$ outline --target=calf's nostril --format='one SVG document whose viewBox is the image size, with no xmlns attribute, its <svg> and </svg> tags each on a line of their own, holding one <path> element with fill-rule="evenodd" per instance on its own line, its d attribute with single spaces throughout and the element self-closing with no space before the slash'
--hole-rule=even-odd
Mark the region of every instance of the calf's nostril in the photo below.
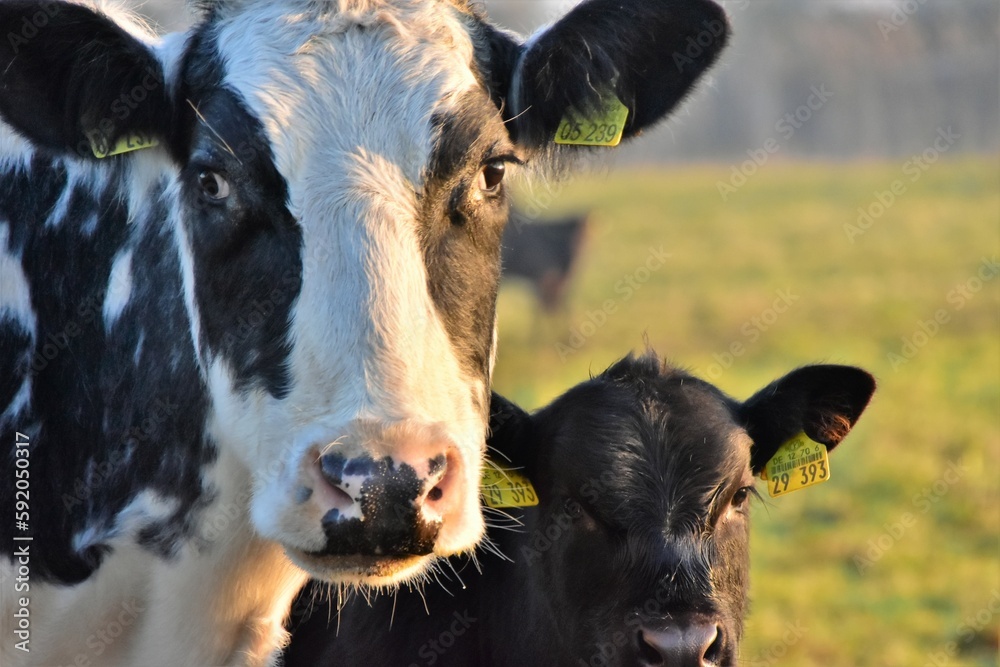
<svg viewBox="0 0 1000 667">
<path fill-rule="evenodd" d="M 427 495 L 427 499 L 432 502 L 438 501 L 443 497 L 444 491 L 438 486 L 436 486 L 430 490 Z"/>
<path fill-rule="evenodd" d="M 639 657 L 645 665 L 672 667 L 716 667 L 723 658 L 723 643 L 721 627 L 714 623 L 696 622 L 688 619 L 683 625 L 672 623 L 662 627 L 654 628 L 645 627 L 639 630 Z"/>
<path fill-rule="evenodd" d="M 637 635 L 638 657 L 642 665 L 647 665 L 651 667 L 659 666 L 664 664 L 663 657 L 658 650 L 646 641 L 643 630 L 638 630 Z"/>
<path fill-rule="evenodd" d="M 722 631 L 721 627 L 717 625 L 715 629 L 715 634 L 712 642 L 705 651 L 703 657 L 703 661 L 713 665 L 717 664 L 721 661 L 723 648 L 722 635 Z"/>
</svg>

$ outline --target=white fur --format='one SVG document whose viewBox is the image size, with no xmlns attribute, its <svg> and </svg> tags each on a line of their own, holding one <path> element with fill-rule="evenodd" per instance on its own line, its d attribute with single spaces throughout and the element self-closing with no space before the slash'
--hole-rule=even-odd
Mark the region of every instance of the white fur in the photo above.
<svg viewBox="0 0 1000 667">
<path fill-rule="evenodd" d="M 132 266 L 132 250 L 121 251 L 116 257 L 112 265 L 109 282 L 103 307 L 103 317 L 106 330 L 110 330 L 118 319 L 131 299 L 133 285 Z"/>
<path fill-rule="evenodd" d="M 8 253 L 10 226 L 6 221 L 0 220 L 0 322 L 7 319 L 15 321 L 23 331 L 34 337 L 36 329 L 36 316 L 31 301 L 30 286 L 22 267 L 21 258 Z"/>
<path fill-rule="evenodd" d="M 36 316 L 31 302 L 30 287 L 19 257 L 8 253 L 10 227 L 7 222 L 0 221 L 0 326 L 9 327 L 11 319 L 33 342 L 36 334 Z M 29 406 L 32 382 L 30 376 L 24 380 L 10 403 L 0 415 L 0 425 L 9 424 L 24 410 Z"/>
</svg>

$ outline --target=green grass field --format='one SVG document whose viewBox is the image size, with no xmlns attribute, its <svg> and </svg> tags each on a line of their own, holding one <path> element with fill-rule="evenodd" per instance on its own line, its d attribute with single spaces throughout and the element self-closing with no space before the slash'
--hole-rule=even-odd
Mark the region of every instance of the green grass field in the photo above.
<svg viewBox="0 0 1000 667">
<path fill-rule="evenodd" d="M 994 157 L 937 163 L 916 175 L 903 162 L 851 164 L 769 164 L 724 202 L 716 183 L 730 179 L 730 165 L 620 171 L 609 179 L 580 179 L 553 197 L 552 214 L 585 207 L 595 211 L 580 270 L 571 290 L 567 312 L 557 317 L 540 316 L 529 293 L 515 284 L 504 289 L 500 304 L 501 335 L 495 387 L 527 407 L 537 407 L 647 340 L 657 351 L 742 398 L 796 366 L 817 361 L 857 364 L 873 372 L 881 382 L 876 398 L 854 432 L 832 458 L 832 481 L 755 507 L 753 519 L 752 608 L 741 660 L 744 665 L 997 666 L 1000 629 L 1000 275 L 1000 162 Z M 868 208 L 898 180 L 896 201 L 862 230 L 857 224 L 859 207 Z M 660 246 L 670 257 L 656 271 L 641 269 Z M 525 205 L 551 199 L 543 187 Z"/>
</svg>

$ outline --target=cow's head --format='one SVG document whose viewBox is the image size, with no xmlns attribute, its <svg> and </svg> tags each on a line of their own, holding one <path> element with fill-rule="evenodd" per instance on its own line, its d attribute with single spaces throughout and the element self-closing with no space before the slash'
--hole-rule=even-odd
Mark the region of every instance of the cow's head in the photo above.
<svg viewBox="0 0 1000 667">
<path fill-rule="evenodd" d="M 536 537 L 513 556 L 528 573 L 525 594 L 539 599 L 522 602 L 524 609 L 544 609 L 552 628 L 550 664 L 657 665 L 735 665 L 747 604 L 749 561 L 749 502 L 755 494 L 755 479 L 780 446 L 801 433 L 833 450 L 851 430 L 875 391 L 875 380 L 863 370 L 842 366 L 808 366 L 792 372 L 740 404 L 711 385 L 662 363 L 652 354 L 639 358 L 627 357 L 596 378 L 576 387 L 531 418 L 501 399 L 494 399 L 495 436 L 490 444 L 525 469 L 541 497 L 536 522 L 527 533 Z"/>
<path fill-rule="evenodd" d="M 105 159 L 131 175 L 133 205 L 144 202 L 163 182 L 183 272 L 191 335 L 213 404 L 211 434 L 220 447 L 236 453 L 253 477 L 252 521 L 261 535 L 281 543 L 296 561 L 319 577 L 386 583 L 420 572 L 429 558 L 471 548 L 482 535 L 478 488 L 493 354 L 500 237 L 507 214 L 504 177 L 513 163 L 551 156 L 556 129 L 572 108 L 590 114 L 615 94 L 630 110 L 626 139 L 667 115 L 716 57 L 728 34 L 723 12 L 708 0 L 589 0 L 525 44 L 492 26 L 461 0 L 229 0 L 202 3 L 203 20 L 189 32 L 155 42 L 82 5 L 17 0 L 0 4 L 0 26 L 27 26 L 0 44 L 0 115 L 41 149 L 95 161 L 92 149 L 153 138 L 160 147 Z"/>
</svg>

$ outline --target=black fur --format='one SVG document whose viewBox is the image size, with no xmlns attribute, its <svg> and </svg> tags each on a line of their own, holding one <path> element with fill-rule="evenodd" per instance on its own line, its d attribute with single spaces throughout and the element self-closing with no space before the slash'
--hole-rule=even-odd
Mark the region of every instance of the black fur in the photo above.
<svg viewBox="0 0 1000 667">
<path fill-rule="evenodd" d="M 691 618 L 709 618 L 721 628 L 712 664 L 734 666 L 747 604 L 749 557 L 749 517 L 738 491 L 752 482 L 749 452 L 736 447 L 744 425 L 752 433 L 772 433 L 779 422 L 798 432 L 808 427 L 810 414 L 848 417 L 852 426 L 867 404 L 875 385 L 866 372 L 848 367 L 815 366 L 795 371 L 743 404 L 730 398 L 716 388 L 649 355 L 623 359 L 599 376 L 574 388 L 532 417 L 498 395 L 493 399 L 490 443 L 493 459 L 523 467 L 541 498 L 539 507 L 506 511 L 524 524 L 523 530 L 490 530 L 490 538 L 513 562 L 483 553 L 481 576 L 465 557 L 451 560 L 465 587 L 448 575 L 447 590 L 431 582 L 420 595 L 405 591 L 375 599 L 369 609 L 363 600 L 351 600 L 340 613 L 322 603 L 313 611 L 317 590 L 307 588 L 294 610 L 285 667 L 440 664 L 450 667 L 497 667 L 662 664 L 640 631 Z M 767 441 L 753 443 L 753 449 L 772 446 Z M 721 518 L 731 506 L 734 514 L 728 521 Z M 762 395 L 771 409 L 759 410 Z"/>
<path fill-rule="evenodd" d="M 478 185 L 480 173 L 489 163 L 516 157 L 499 115 L 481 91 L 468 94 L 457 112 L 435 119 L 441 134 L 429 169 L 431 176 L 423 191 L 419 232 L 428 274 L 428 289 L 466 373 L 489 381 L 489 370 L 500 268 L 500 240 L 508 216 L 509 206 L 506 189 L 502 186 L 495 195 L 481 192 Z"/>
<path fill-rule="evenodd" d="M 289 389 L 287 361 L 290 352 L 289 329 L 293 305 L 301 289 L 304 250 L 301 229 L 290 212 L 287 184 L 275 167 L 273 154 L 261 123 L 223 83 L 224 67 L 211 39 L 213 30 L 207 25 L 195 37 L 185 59 L 184 83 L 179 98 L 189 104 L 184 119 L 182 178 L 186 209 L 192 212 L 185 220 L 192 242 L 195 265 L 196 298 L 202 319 L 202 344 L 222 354 L 231 364 L 240 390 L 261 382 L 274 397 L 285 398 Z M 231 186 L 231 194 L 223 204 L 211 202 L 200 194 L 199 175 L 207 170 L 223 175 Z"/>
<path fill-rule="evenodd" d="M 61 3 L 17 0 L 0 3 L 0 23 L 5 33 L 0 42 L 0 116 L 37 145 L 58 152 L 68 152 L 94 160 L 90 142 L 112 146 L 125 136 L 137 134 L 169 141 L 170 137 L 164 131 L 172 127 L 173 106 L 168 95 L 161 66 L 149 49 L 105 16 L 80 5 Z"/>
<path fill-rule="evenodd" d="M 502 104 L 515 141 L 533 147 L 546 147 L 552 143 L 558 127 L 571 109 L 586 115 L 603 106 L 614 93 L 630 110 L 624 136 L 629 139 L 664 118 L 689 92 L 695 82 L 713 65 L 729 39 L 729 23 L 722 8 L 710 0 L 586 0 L 526 47 L 513 44 L 510 35 L 485 26 L 481 32 L 480 59 L 489 63 L 504 62 L 510 69 L 492 65 L 487 68 L 487 80 Z"/>
</svg>

